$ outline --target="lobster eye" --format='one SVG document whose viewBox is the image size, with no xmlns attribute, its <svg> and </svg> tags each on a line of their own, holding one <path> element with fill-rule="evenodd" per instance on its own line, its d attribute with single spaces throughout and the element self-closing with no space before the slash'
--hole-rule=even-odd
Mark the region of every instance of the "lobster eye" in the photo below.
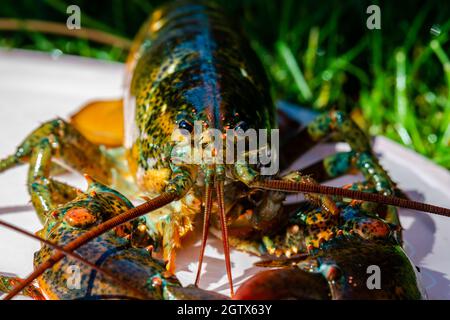
<svg viewBox="0 0 450 320">
<path fill-rule="evenodd" d="M 186 120 L 181 120 L 179 123 L 179 129 L 184 129 L 190 132 L 194 131 L 193 130 L 193 127 L 191 123 Z"/>
<path fill-rule="evenodd" d="M 234 129 L 235 131 L 242 130 L 244 132 L 248 130 L 249 129 L 249 125 L 244 121 L 240 121 L 235 127 Z"/>
</svg>

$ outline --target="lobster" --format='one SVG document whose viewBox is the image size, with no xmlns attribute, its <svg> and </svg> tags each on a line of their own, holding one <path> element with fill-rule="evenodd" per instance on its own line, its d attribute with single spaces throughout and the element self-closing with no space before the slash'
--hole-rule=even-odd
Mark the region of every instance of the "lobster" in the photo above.
<svg viewBox="0 0 450 320">
<path fill-rule="evenodd" d="M 44 123 L 27 137 L 12 155 L 0 161 L 0 172 L 20 164 L 29 163 L 28 188 L 33 205 L 44 226 L 37 236 L 44 244 L 35 257 L 35 270 L 25 279 L 1 278 L 7 300 L 22 291 L 34 297 L 41 297 L 31 283 L 37 278 L 44 295 L 51 298 L 223 298 L 198 288 L 205 246 L 210 228 L 222 238 L 227 274 L 232 297 L 234 293 L 230 263 L 229 246 L 258 255 L 287 256 L 287 260 L 264 261 L 262 265 L 284 267 L 280 270 L 270 270 L 257 275 L 241 286 L 235 298 L 356 298 L 360 297 L 389 298 L 424 298 L 412 264 L 401 249 L 401 227 L 395 206 L 450 216 L 449 209 L 405 199 L 378 161 L 364 132 L 343 112 L 333 111 L 320 115 L 309 125 L 286 138 L 279 155 L 283 170 L 311 147 L 329 137 L 346 141 L 352 150 L 327 157 L 300 172 L 266 175 L 262 174 L 268 163 L 248 161 L 253 153 L 270 155 L 270 166 L 277 163 L 276 136 L 264 147 L 244 153 L 244 161 L 223 163 L 224 150 L 230 143 L 216 144 L 231 132 L 248 142 L 246 134 L 256 129 L 277 130 L 277 111 L 270 95 L 269 82 L 259 61 L 245 38 L 216 5 L 203 2 L 176 1 L 156 9 L 138 33 L 126 63 L 124 99 L 89 103 L 68 121 L 57 119 Z M 203 216 L 202 239 L 195 287 L 182 288 L 174 277 L 176 252 L 182 246 L 182 238 L 193 230 L 199 215 Z M 387 285 L 381 294 L 361 289 L 361 272 L 355 265 L 364 265 L 366 261 L 388 269 Z M 58 160 L 86 175 L 90 185 L 85 193 L 56 180 L 54 160 Z M 356 170 L 361 171 L 366 180 L 344 188 L 324 186 L 318 183 Z M 63 285 L 68 276 L 63 270 L 74 263 L 80 268 L 82 289 L 76 295 Z M 283 203 L 287 193 L 304 193 L 307 200 L 303 207 L 292 210 Z M 208 156 L 201 162 L 183 161 L 192 149 Z M 134 208 L 127 198 L 142 193 L 146 202 Z M 203 130 L 198 142 L 193 141 L 197 130 Z M 219 138 L 210 133 L 219 130 Z M 260 288 L 271 289 L 261 294 Z"/>
</svg>

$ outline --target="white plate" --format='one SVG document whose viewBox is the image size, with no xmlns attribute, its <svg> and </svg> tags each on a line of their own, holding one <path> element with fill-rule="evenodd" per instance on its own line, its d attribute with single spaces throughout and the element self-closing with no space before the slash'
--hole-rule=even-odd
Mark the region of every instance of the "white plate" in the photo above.
<svg viewBox="0 0 450 320">
<path fill-rule="evenodd" d="M 33 129 L 43 122 L 58 116 L 66 117 L 87 101 L 93 99 L 117 97 L 121 94 L 123 65 L 70 56 L 53 57 L 47 54 L 20 50 L 0 51 L 0 158 L 14 151 L 18 143 Z M 449 247 L 450 219 L 407 210 L 400 210 L 401 221 L 405 229 L 406 250 L 414 262 L 422 269 L 423 283 L 431 299 L 450 299 L 450 251 Z M 380 157 L 382 163 L 402 189 L 415 199 L 442 206 L 450 207 L 450 173 L 426 159 L 382 137 L 377 137 L 373 146 Z M 34 232 L 40 228 L 40 224 L 30 204 L 25 185 L 27 168 L 23 166 L 8 171 L 0 175 L 0 215 L 2 219 Z M 33 253 L 39 249 L 39 243 L 0 227 L 0 272 L 15 273 L 23 278 L 32 271 L 32 263 Z M 207 247 L 201 286 L 207 289 L 214 290 L 227 294 L 228 289 L 221 245 L 220 241 L 211 236 Z M 177 275 L 183 284 L 192 283 L 196 272 L 198 251 L 200 243 L 197 235 L 192 237 L 178 255 L 177 264 Z M 232 249 L 233 274 L 236 287 L 246 279 L 261 269 L 251 266 L 258 258 Z M 292 167 L 300 168 L 325 155 L 334 152 L 335 148 L 328 145 L 321 145 L 312 150 Z M 76 175 L 67 175 L 62 178 L 68 182 L 81 187 L 85 186 L 83 179 Z M 334 180 L 332 185 L 341 185 L 353 178 Z M 341 149 L 346 147 L 341 144 L 336 147 Z"/>
</svg>

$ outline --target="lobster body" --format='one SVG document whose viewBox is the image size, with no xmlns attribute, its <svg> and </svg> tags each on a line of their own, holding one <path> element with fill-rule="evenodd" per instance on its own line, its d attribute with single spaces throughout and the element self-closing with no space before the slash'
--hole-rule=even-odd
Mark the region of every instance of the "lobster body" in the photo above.
<svg viewBox="0 0 450 320">
<path fill-rule="evenodd" d="M 269 84 L 261 63 L 249 45 L 247 39 L 234 29 L 232 24 L 218 8 L 205 2 L 194 2 L 178 1 L 156 9 L 141 29 L 131 50 L 126 68 L 124 105 L 125 123 L 125 144 L 129 168 L 140 190 L 150 197 L 160 194 L 167 186 L 171 178 L 186 167 L 180 168 L 172 163 L 174 142 L 173 133 L 183 122 L 192 128 L 197 123 L 201 123 L 200 130 L 211 128 L 223 131 L 235 127 L 240 123 L 245 123 L 247 127 L 271 130 L 276 127 L 275 107 L 271 98 Z M 148 216 L 154 238 L 162 238 L 165 260 L 170 260 L 169 269 L 173 271 L 174 248 L 180 246 L 180 238 L 192 230 L 195 218 L 201 211 L 201 201 L 204 196 L 205 170 L 200 164 L 188 167 L 190 179 L 194 181 L 184 197 L 171 207 Z M 227 171 L 225 179 L 225 204 L 227 216 L 230 222 L 242 215 L 251 205 L 245 201 L 249 189 Z M 276 213 L 281 210 L 281 202 L 285 197 L 266 192 L 269 204 L 263 205 Z M 213 224 L 218 227 L 217 205 L 212 205 Z M 254 229 L 255 221 L 247 223 L 247 233 Z M 271 202 L 277 202 L 276 210 L 270 207 Z"/>
<path fill-rule="evenodd" d="M 216 7 L 202 3 L 187 3 L 183 1 L 170 4 L 155 11 L 141 30 L 132 49 L 127 66 L 125 105 L 126 146 L 129 150 L 129 162 L 138 183 L 144 191 L 161 192 L 170 176 L 170 151 L 172 134 L 182 119 L 193 125 L 195 121 L 201 121 L 206 127 L 219 129 L 232 128 L 240 121 L 245 121 L 251 128 L 275 128 L 275 108 L 271 98 L 267 79 L 259 60 L 249 46 L 248 41 L 237 32 L 223 14 Z"/>
</svg>

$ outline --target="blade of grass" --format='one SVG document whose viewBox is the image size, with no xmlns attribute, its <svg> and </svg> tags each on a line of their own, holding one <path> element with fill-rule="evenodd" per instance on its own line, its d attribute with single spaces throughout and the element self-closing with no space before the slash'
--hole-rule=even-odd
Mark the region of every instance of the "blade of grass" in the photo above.
<svg viewBox="0 0 450 320">
<path fill-rule="evenodd" d="M 421 153 L 425 154 L 426 150 L 421 139 L 416 125 L 415 118 L 410 109 L 408 104 L 407 87 L 406 62 L 406 56 L 404 50 L 399 48 L 395 55 L 396 67 L 396 84 L 395 88 L 396 92 L 396 99 L 395 104 L 398 117 L 398 126 L 397 130 L 402 138 L 403 142 L 407 145 L 412 143 L 416 150 L 417 150 Z M 409 139 L 406 138 L 406 133 L 411 138 Z"/>
<path fill-rule="evenodd" d="M 289 32 L 289 30 L 290 18 L 292 14 L 292 0 L 287 0 L 282 3 L 282 8 L 279 27 L 279 33 L 278 37 L 280 40 L 284 40 Z"/>
<path fill-rule="evenodd" d="M 444 148 L 448 146 L 450 139 L 450 63 L 449 59 L 447 55 L 440 44 L 438 40 L 432 40 L 430 44 L 431 48 L 438 58 L 441 63 L 443 67 L 446 79 L 447 85 L 447 93 L 448 95 L 446 100 L 446 104 L 444 110 L 444 116 L 443 116 L 440 128 L 442 135 L 439 142 L 439 145 Z"/>
<path fill-rule="evenodd" d="M 447 168 L 450 168 L 450 154 L 445 154 L 436 156 L 433 160 L 440 165 Z"/>
<path fill-rule="evenodd" d="M 409 52 L 409 51 L 417 40 L 417 36 L 420 29 L 423 25 L 425 19 L 430 10 L 430 3 L 426 3 L 419 11 L 407 33 L 405 42 L 404 43 L 403 48 L 406 53 Z"/>
<path fill-rule="evenodd" d="M 318 48 L 319 36 L 320 32 L 318 27 L 314 27 L 310 30 L 308 42 L 308 46 L 306 50 L 304 58 L 305 72 L 305 78 L 309 80 L 313 78 L 314 74 L 314 69 L 317 53 Z"/>
<path fill-rule="evenodd" d="M 421 66 L 428 60 L 433 51 L 431 47 L 431 40 L 430 43 L 421 53 L 415 60 L 412 65 L 411 72 L 412 75 L 415 75 L 418 71 Z M 450 20 L 440 27 L 441 33 L 437 38 L 432 40 L 436 40 L 442 45 L 447 42 L 448 38 L 447 34 L 450 29 Z"/>
<path fill-rule="evenodd" d="M 277 51 L 284 61 L 288 70 L 293 78 L 298 89 L 305 102 L 311 101 L 312 97 L 312 93 L 308 85 L 305 80 L 304 76 L 292 52 L 285 42 L 279 40 L 276 45 Z"/>
</svg>

